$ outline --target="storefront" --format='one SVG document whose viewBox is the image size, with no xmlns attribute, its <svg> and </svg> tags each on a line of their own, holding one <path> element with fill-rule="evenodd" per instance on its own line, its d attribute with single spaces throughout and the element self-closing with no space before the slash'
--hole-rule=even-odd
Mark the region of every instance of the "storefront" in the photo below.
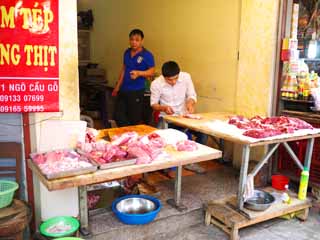
<svg viewBox="0 0 320 240">
<path fill-rule="evenodd" d="M 44 152 L 71 147 L 75 148 L 77 138 L 85 136 L 85 123 L 80 121 L 80 114 L 89 115 L 93 120 L 94 127 L 104 129 L 113 120 L 110 91 L 116 83 L 121 66 L 123 54 L 128 42 L 128 34 L 132 28 L 142 28 L 145 34 L 144 46 L 153 52 L 156 62 L 156 72 L 159 76 L 162 63 L 168 60 L 176 60 L 182 66 L 182 70 L 190 73 L 198 94 L 197 112 L 224 112 L 252 117 L 257 115 L 266 116 L 281 114 L 292 116 L 287 110 L 284 103 L 288 101 L 279 95 L 281 82 L 277 74 L 282 71 L 283 64 L 279 65 L 281 41 L 288 34 L 282 26 L 286 26 L 281 20 L 285 20 L 292 5 L 291 1 L 212 1 L 206 0 L 201 2 L 181 1 L 138 2 L 69 0 L 61 1 L 51 1 L 58 5 L 58 10 L 54 13 L 57 18 L 58 58 L 59 65 L 57 78 L 59 82 L 58 100 L 53 101 L 59 107 L 48 112 L 32 112 L 13 115 L 24 119 L 25 135 L 24 141 L 25 151 L 24 164 L 31 152 Z M 86 192 L 86 185 L 114 180 L 132 175 L 178 166 L 180 172 L 183 165 L 193 162 L 221 158 L 221 151 L 205 147 L 205 151 L 190 158 L 185 154 L 173 154 L 179 163 L 166 162 L 158 163 L 154 162 L 139 169 L 139 165 L 130 166 L 124 170 L 97 169 L 88 174 L 55 180 L 46 178 L 34 164 L 30 163 L 29 167 L 23 167 L 27 175 L 33 173 L 33 178 L 26 178 L 28 183 L 29 201 L 34 204 L 35 224 L 37 228 L 41 222 L 55 216 L 67 215 L 80 218 L 84 227 L 88 227 L 88 212 Z M 252 150 L 250 155 L 244 147 L 248 142 L 226 137 L 226 141 L 230 146 L 234 167 L 240 169 L 245 155 L 247 165 L 249 160 L 258 161 L 267 151 L 266 144 L 251 144 L 259 147 Z M 80 12 L 84 13 L 92 9 L 93 21 L 87 29 L 78 28 L 81 16 Z M 174 199 L 179 203 L 181 191 L 181 178 L 177 177 Z M 6 122 L 12 118 L 7 112 L 0 115 L 0 122 Z M 13 141 L 22 142 L 22 127 L 13 129 L 20 136 Z M 281 170 L 287 170 L 283 159 L 280 151 L 280 159 L 278 165 Z M 90 105 L 90 93 L 97 96 L 93 105 Z M 316 165 L 311 166 L 311 182 L 316 171 Z M 238 206 L 243 207 L 243 200 L 241 196 L 238 200 Z M 246 174 L 240 185 L 239 190 L 243 190 Z M 151 117 L 149 112 L 146 117 L 148 125 Z M 316 152 L 313 159 L 320 158 Z M 215 136 L 214 132 L 207 133 L 204 129 L 205 133 Z M 8 137 L 2 141 L 11 141 Z M 108 108 L 106 112 L 100 109 Z"/>
</svg>

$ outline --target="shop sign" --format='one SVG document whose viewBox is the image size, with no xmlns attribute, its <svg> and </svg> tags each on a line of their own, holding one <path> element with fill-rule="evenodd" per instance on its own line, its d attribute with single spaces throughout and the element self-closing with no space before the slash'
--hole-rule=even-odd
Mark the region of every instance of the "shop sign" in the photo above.
<svg viewBox="0 0 320 240">
<path fill-rule="evenodd" d="M 58 0 L 1 0 L 0 3 L 0 113 L 25 112 L 52 112 L 59 111 L 59 39 Z"/>
</svg>

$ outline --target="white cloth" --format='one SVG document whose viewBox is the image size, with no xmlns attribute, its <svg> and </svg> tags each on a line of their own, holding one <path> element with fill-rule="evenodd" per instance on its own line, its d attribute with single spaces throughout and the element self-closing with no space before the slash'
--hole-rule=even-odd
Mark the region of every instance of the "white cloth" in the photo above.
<svg viewBox="0 0 320 240">
<path fill-rule="evenodd" d="M 151 98 L 150 105 L 157 104 L 164 105 L 172 107 L 174 114 L 180 115 L 186 113 L 186 109 L 185 104 L 187 99 L 192 99 L 197 100 L 197 96 L 194 87 L 190 74 L 184 72 L 180 72 L 178 79 L 174 87 L 167 83 L 162 75 L 156 79 L 151 83 Z M 166 115 L 165 113 L 161 111 L 160 116 Z"/>
<path fill-rule="evenodd" d="M 250 173 L 247 177 L 245 188 L 244 195 L 243 194 L 244 200 L 245 201 L 250 198 L 254 196 L 254 176 L 251 174 Z"/>
</svg>

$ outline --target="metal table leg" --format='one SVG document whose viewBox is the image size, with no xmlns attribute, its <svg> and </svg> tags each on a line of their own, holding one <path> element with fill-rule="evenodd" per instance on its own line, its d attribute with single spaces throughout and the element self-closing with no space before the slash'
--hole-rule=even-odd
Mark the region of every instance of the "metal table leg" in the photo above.
<svg viewBox="0 0 320 240">
<path fill-rule="evenodd" d="M 242 151 L 242 161 L 240 174 L 240 178 L 238 192 L 237 201 L 237 205 L 239 210 L 243 210 L 244 200 L 243 196 L 245 188 L 247 178 L 248 166 L 249 164 L 250 148 L 248 145 L 244 145 Z"/>
<path fill-rule="evenodd" d="M 80 231 L 83 236 L 90 236 L 91 234 L 90 229 L 89 231 L 88 217 L 87 198 L 87 190 L 86 186 L 81 186 L 77 189 L 79 190 L 79 201 L 80 219 L 80 227 L 81 225 Z"/>
<path fill-rule="evenodd" d="M 311 161 L 312 157 L 314 142 L 315 139 L 313 138 L 312 138 L 308 139 L 308 140 L 306 152 L 304 164 L 304 168 L 305 166 L 309 171 L 310 169 Z"/>
<path fill-rule="evenodd" d="M 167 203 L 175 208 L 179 211 L 183 211 L 187 209 L 181 202 L 181 189 L 182 171 L 182 166 L 178 166 L 176 171 L 175 184 L 175 188 L 174 199 L 171 199 L 167 200 Z"/>
<path fill-rule="evenodd" d="M 175 188 L 174 199 L 168 199 L 167 202 L 169 205 L 175 208 L 179 211 L 183 211 L 187 209 L 181 202 L 181 189 L 182 171 L 182 166 L 178 166 L 176 171 L 175 182 Z M 167 121 L 163 120 L 162 123 L 162 127 L 163 129 L 167 129 L 168 128 L 168 124 Z"/>
</svg>

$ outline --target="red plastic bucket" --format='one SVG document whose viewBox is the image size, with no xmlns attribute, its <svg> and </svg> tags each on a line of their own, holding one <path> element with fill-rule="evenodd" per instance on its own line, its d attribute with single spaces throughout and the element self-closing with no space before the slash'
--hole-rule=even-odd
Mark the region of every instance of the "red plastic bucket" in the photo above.
<svg viewBox="0 0 320 240">
<path fill-rule="evenodd" d="M 274 189 L 281 190 L 285 190 L 287 185 L 289 184 L 289 178 L 283 175 L 273 175 L 272 178 L 272 186 Z"/>
</svg>

